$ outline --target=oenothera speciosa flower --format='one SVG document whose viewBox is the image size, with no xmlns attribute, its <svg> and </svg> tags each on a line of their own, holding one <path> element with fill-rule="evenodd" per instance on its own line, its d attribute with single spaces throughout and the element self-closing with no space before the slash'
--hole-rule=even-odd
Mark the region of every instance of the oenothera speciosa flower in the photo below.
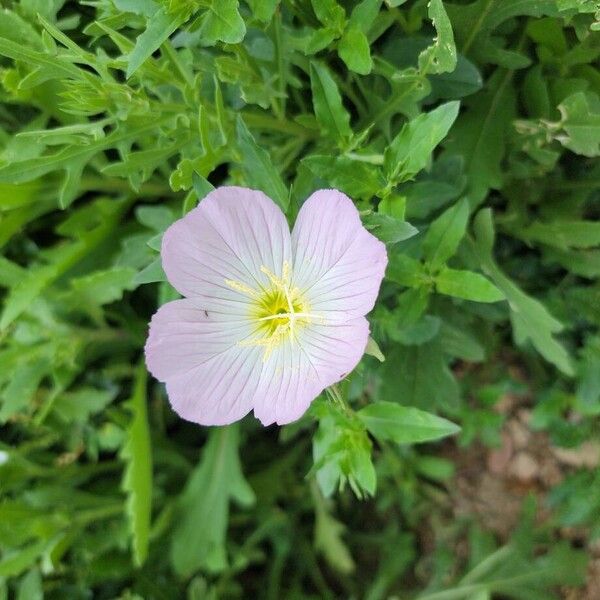
<svg viewBox="0 0 600 600">
<path fill-rule="evenodd" d="M 355 367 L 365 350 L 370 329 L 365 316 L 373 307 L 387 263 L 385 245 L 364 229 L 352 200 L 337 190 L 317 190 L 302 206 L 291 234 L 282 210 L 262 192 L 238 187 L 222 187 L 211 192 L 195 209 L 169 227 L 163 237 L 161 253 L 163 267 L 169 281 L 185 298 L 164 304 L 153 317 L 145 350 L 148 368 L 156 378 L 166 383 L 167 394 L 175 411 L 185 419 L 208 426 L 232 423 L 252 411 L 263 424 L 292 422 L 300 417 L 322 390 L 342 379 Z"/>
</svg>

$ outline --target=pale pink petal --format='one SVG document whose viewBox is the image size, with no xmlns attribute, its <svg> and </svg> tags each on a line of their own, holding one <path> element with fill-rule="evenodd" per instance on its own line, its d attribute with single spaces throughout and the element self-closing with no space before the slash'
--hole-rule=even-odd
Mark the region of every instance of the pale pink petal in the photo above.
<svg viewBox="0 0 600 600">
<path fill-rule="evenodd" d="M 320 190 L 311 195 L 302 206 L 292 233 L 292 250 L 294 257 L 293 275 L 294 283 L 308 301 L 311 311 L 322 315 L 329 320 L 345 320 L 365 315 L 373 308 L 387 263 L 387 256 L 384 244 L 378 240 L 363 227 L 357 209 L 347 196 L 336 190 Z"/>
<path fill-rule="evenodd" d="M 275 422 L 281 425 L 297 420 L 305 413 L 311 403 L 324 389 L 346 377 L 355 367 L 364 353 L 369 333 L 369 324 L 363 316 L 348 322 L 329 325 L 311 324 L 299 328 L 295 342 L 289 338 L 276 347 L 263 363 L 261 377 L 254 397 L 254 415 L 265 425 Z"/>
<path fill-rule="evenodd" d="M 145 350 L 148 369 L 158 379 L 166 383 L 169 400 L 174 410 L 185 419 L 205 425 L 224 425 L 240 419 L 251 410 L 253 396 L 258 384 L 262 363 L 262 349 L 237 344 L 251 335 L 252 327 L 248 320 L 231 320 L 204 310 L 203 301 L 196 299 L 183 299 L 164 304 L 153 317 Z"/>
<path fill-rule="evenodd" d="M 163 237 L 161 253 L 163 267 L 169 281 L 183 296 L 200 297 L 213 301 L 225 311 L 232 310 L 234 314 L 244 313 L 244 306 L 229 304 L 240 301 L 240 293 L 225 282 L 229 279 L 255 291 L 269 286 L 269 278 L 260 270 L 263 266 L 277 275 L 281 275 L 284 261 L 291 262 L 289 226 L 281 210 L 263 192 L 237 187 L 221 187 L 208 194 L 198 206 L 168 228 Z"/>
</svg>

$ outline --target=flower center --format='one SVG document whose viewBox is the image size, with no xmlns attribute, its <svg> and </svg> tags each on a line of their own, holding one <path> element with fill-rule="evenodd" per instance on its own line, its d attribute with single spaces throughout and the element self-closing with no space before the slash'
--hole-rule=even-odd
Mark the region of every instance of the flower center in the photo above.
<svg viewBox="0 0 600 600">
<path fill-rule="evenodd" d="M 238 342 L 242 345 L 264 347 L 264 353 L 263 360 L 267 360 L 274 348 L 287 339 L 295 342 L 298 329 L 320 317 L 309 312 L 309 306 L 297 288 L 292 287 L 291 278 L 291 269 L 289 263 L 283 262 L 282 276 L 277 276 L 264 266 L 260 267 L 262 272 L 269 278 L 270 286 L 259 291 L 249 289 L 245 285 L 229 280 L 225 281 L 230 287 L 250 296 L 253 300 L 250 317 L 256 327 L 253 337 Z"/>
</svg>

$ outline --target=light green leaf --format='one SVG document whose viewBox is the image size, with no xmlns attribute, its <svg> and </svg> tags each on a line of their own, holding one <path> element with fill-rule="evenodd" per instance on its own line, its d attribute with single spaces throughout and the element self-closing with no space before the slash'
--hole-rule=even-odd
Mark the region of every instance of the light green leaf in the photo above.
<svg viewBox="0 0 600 600">
<path fill-rule="evenodd" d="M 423 285 L 427 282 L 427 277 L 425 271 L 421 262 L 405 254 L 392 253 L 389 257 L 389 264 L 386 273 L 386 279 L 408 287 L 419 287 Z"/>
<path fill-rule="evenodd" d="M 122 298 L 124 291 L 134 289 L 132 281 L 135 274 L 135 270 L 128 267 L 115 267 L 105 270 L 99 270 L 89 275 L 71 279 L 71 287 L 74 295 L 83 302 L 99 305 L 107 304 L 113 302 Z"/>
<path fill-rule="evenodd" d="M 105 390 L 89 387 L 85 387 L 74 391 L 64 392 L 58 395 L 52 406 L 53 411 L 64 423 L 86 423 L 91 415 L 95 414 L 103 410 L 116 397 L 117 389 Z"/>
<path fill-rule="evenodd" d="M 335 82 L 325 65 L 315 61 L 310 62 L 310 74 L 313 104 L 315 115 L 324 132 L 339 142 L 344 142 L 352 136 L 352 131 L 350 127 L 350 115 L 343 105 L 339 91 Z"/>
<path fill-rule="evenodd" d="M 451 23 L 447 15 L 442 0 L 429 0 L 428 9 L 428 15 L 432 22 L 436 30 L 436 35 L 433 44 L 420 53 L 418 60 L 419 69 L 422 74 L 434 74 L 454 71 L 457 63 L 457 55 Z"/>
<path fill-rule="evenodd" d="M 272 19 L 276 8 L 279 3 L 279 0 L 246 0 L 250 6 L 255 18 L 265 23 L 269 23 Z"/>
<path fill-rule="evenodd" d="M 19 586 L 18 595 L 16 596 L 16 600 L 43 600 L 44 598 L 41 575 L 38 569 L 32 569 L 21 579 Z"/>
<path fill-rule="evenodd" d="M 377 17 L 381 8 L 382 0 L 363 0 L 353 8 L 349 21 L 349 26 L 354 26 L 359 28 L 366 34 L 368 33 Z"/>
<path fill-rule="evenodd" d="M 434 221 L 429 228 L 423 242 L 423 247 L 424 257 L 432 270 L 437 270 L 450 258 L 455 254 L 461 241 L 465 234 L 469 216 L 469 205 L 467 199 L 462 199 L 447 210 Z"/>
<path fill-rule="evenodd" d="M 558 106 L 562 117 L 560 124 L 565 134 L 555 136 L 564 146 L 579 154 L 590 157 L 600 156 L 600 100 L 597 94 L 581 92 L 571 95 L 564 99 Z"/>
<path fill-rule="evenodd" d="M 377 343 L 372 336 L 369 336 L 367 344 L 365 351 L 365 355 L 366 354 L 374 357 L 381 362 L 385 362 L 385 357 L 382 352 Z"/>
<path fill-rule="evenodd" d="M 240 152 L 241 166 L 248 185 L 262 191 L 279 205 L 283 211 L 287 211 L 289 203 L 289 193 L 267 151 L 259 146 L 245 124 L 242 118 L 238 115 L 237 124 L 237 139 Z"/>
<path fill-rule="evenodd" d="M 340 31 L 344 27 L 345 19 L 345 10 L 334 0 L 311 0 L 311 4 L 316 16 L 323 25 L 334 30 Z"/>
<path fill-rule="evenodd" d="M 377 213 L 371 213 L 364 218 L 365 227 L 371 231 L 376 237 L 386 243 L 392 244 L 409 239 L 418 233 L 417 229 L 409 223 L 385 214 Z"/>
<path fill-rule="evenodd" d="M 405 125 L 388 147 L 384 154 L 384 171 L 389 181 L 400 182 L 410 179 L 420 171 L 426 167 L 436 146 L 444 139 L 457 117 L 460 105 L 458 101 L 453 101 L 442 105 L 428 113 L 423 113 Z"/>
<path fill-rule="evenodd" d="M 357 412 L 357 416 L 365 425 L 371 434 L 376 438 L 383 441 L 391 441 L 401 444 L 408 444 L 432 441 L 457 433 L 461 428 L 442 417 L 411 407 L 403 406 L 396 403 L 380 401 L 368 405 Z"/>
<path fill-rule="evenodd" d="M 20 549 L 3 553 L 2 559 L 0 561 L 0 577 L 8 578 L 17 576 L 32 566 L 38 558 L 44 553 L 49 544 L 48 540 L 41 540 L 32 543 Z"/>
<path fill-rule="evenodd" d="M 160 257 L 158 257 L 145 267 L 133 277 L 132 285 L 136 287 L 142 285 L 151 283 L 167 281 L 166 276 L 162 267 L 162 262 Z"/>
<path fill-rule="evenodd" d="M 435 278 L 436 290 L 440 293 L 463 299 L 479 302 L 496 302 L 505 299 L 505 295 L 493 284 L 481 274 L 469 271 L 459 270 L 443 267 L 438 273 Z"/>
<path fill-rule="evenodd" d="M 128 56 L 128 63 L 126 75 L 129 79 L 139 68 L 169 37 L 182 24 L 188 19 L 191 13 L 191 9 L 185 10 L 178 10 L 174 12 L 170 12 L 165 8 L 161 6 L 153 15 L 149 17 L 145 31 L 139 35 L 136 41 L 135 46 Z"/>
<path fill-rule="evenodd" d="M 385 184 L 379 168 L 373 165 L 360 161 L 356 161 L 344 156 L 335 157 L 330 155 L 313 155 L 303 159 L 302 164 L 318 177 L 324 180 L 326 185 L 340 190 L 354 199 L 372 199 Z"/>
<path fill-rule="evenodd" d="M 350 70 L 362 75 L 367 75 L 371 72 L 373 65 L 370 53 L 370 48 L 368 40 L 364 32 L 358 27 L 350 27 L 345 32 L 338 44 L 338 54 Z"/>
<path fill-rule="evenodd" d="M 147 412 L 147 376 L 144 364 L 142 362 L 136 369 L 132 395 L 126 406 L 132 411 L 132 419 L 126 431 L 126 441 L 121 451 L 120 456 L 126 463 L 122 486 L 127 495 L 126 509 L 132 543 L 132 547 L 135 564 L 140 567 L 145 561 L 148 551 L 152 504 L 152 451 Z"/>
<path fill-rule="evenodd" d="M 239 0 L 210 0 L 210 4 L 207 8 L 205 13 L 199 19 L 200 26 L 199 28 L 201 44 L 205 46 L 213 46 L 218 41 L 229 44 L 236 44 L 243 40 L 246 33 L 246 26 L 238 10 Z"/>
<path fill-rule="evenodd" d="M 210 429 L 208 441 L 203 449 L 201 462 L 192 473 L 181 496 L 179 507 L 180 515 L 175 529 L 171 550 L 171 561 L 176 572 L 182 576 L 188 576 L 200 568 L 213 572 L 220 572 L 228 565 L 225 543 L 228 521 L 230 500 L 234 500 L 243 506 L 249 506 L 255 502 L 254 494 L 243 476 L 238 451 L 239 436 L 237 424 L 226 427 L 217 427 Z"/>
</svg>

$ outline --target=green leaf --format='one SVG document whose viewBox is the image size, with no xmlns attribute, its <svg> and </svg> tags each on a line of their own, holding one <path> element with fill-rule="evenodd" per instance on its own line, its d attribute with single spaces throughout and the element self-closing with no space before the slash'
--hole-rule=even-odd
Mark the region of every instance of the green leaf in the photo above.
<svg viewBox="0 0 600 600">
<path fill-rule="evenodd" d="M 418 60 L 419 70 L 424 74 L 430 73 L 434 74 L 454 71 L 457 63 L 457 56 L 451 24 L 446 12 L 442 0 L 430 0 L 428 6 L 428 15 L 432 22 L 436 30 L 436 35 L 433 44 L 420 53 Z"/>
<path fill-rule="evenodd" d="M 162 262 L 160 257 L 158 257 L 145 267 L 133 277 L 132 285 L 136 287 L 145 284 L 168 281 L 162 267 Z"/>
<path fill-rule="evenodd" d="M 417 229 L 409 223 L 385 214 L 377 213 L 371 213 L 364 218 L 365 227 L 371 231 L 377 238 L 386 243 L 392 244 L 409 239 L 418 233 Z"/>
<path fill-rule="evenodd" d="M 350 70 L 362 75 L 368 75 L 371 71 L 373 67 L 368 39 L 363 31 L 358 27 L 349 27 L 345 32 L 338 44 L 338 54 Z"/>
<path fill-rule="evenodd" d="M 374 495 L 376 489 L 377 479 L 371 456 L 372 445 L 363 424 L 351 413 L 342 412 L 334 404 L 316 400 L 312 409 L 319 419 L 319 427 L 313 438 L 313 456 L 317 482 L 323 494 L 327 497 L 332 496 L 337 486 L 342 491 L 347 482 L 357 497 L 362 498 L 366 495 Z"/>
<path fill-rule="evenodd" d="M 342 535 L 346 529 L 344 525 L 335 519 L 329 512 L 326 501 L 321 495 L 318 489 L 314 489 L 312 484 L 311 489 L 315 503 L 315 526 L 314 543 L 315 549 L 321 552 L 329 564 L 336 570 L 341 573 L 348 574 L 353 572 L 355 568 L 355 564 L 349 551 L 342 538 Z"/>
<path fill-rule="evenodd" d="M 20 549 L 13 551 L 4 553 L 0 562 L 0 577 L 8 578 L 17 576 L 32 566 L 35 562 L 45 551 L 49 544 L 45 539 L 32 543 Z"/>
<path fill-rule="evenodd" d="M 443 213 L 430 226 L 425 236 L 423 243 L 423 247 L 424 257 L 432 270 L 436 270 L 443 266 L 449 258 L 455 254 L 461 241 L 465 234 L 469 216 L 469 205 L 467 199 L 462 199 Z"/>
<path fill-rule="evenodd" d="M 269 23 L 272 19 L 277 6 L 279 4 L 279 0 L 247 0 L 255 18 L 265 23 Z"/>
<path fill-rule="evenodd" d="M 335 30 L 340 30 L 343 28 L 345 21 L 345 10 L 334 0 L 311 0 L 311 4 L 316 16 L 323 25 Z"/>
<path fill-rule="evenodd" d="M 248 185 L 262 191 L 279 205 L 285 213 L 289 204 L 289 193 L 267 151 L 259 146 L 256 142 L 240 116 L 237 118 L 237 139 L 240 152 L 241 164 Z"/>
<path fill-rule="evenodd" d="M 165 8 L 159 8 L 153 15 L 149 17 L 145 31 L 137 38 L 134 48 L 127 57 L 128 61 L 126 76 L 129 79 L 152 54 L 155 51 L 164 43 L 175 30 L 189 18 L 191 10 L 179 10 L 174 12 L 170 12 Z"/>
<path fill-rule="evenodd" d="M 359 28 L 366 34 L 368 33 L 376 19 L 380 11 L 382 0 L 363 0 L 353 8 L 349 21 L 349 26 L 354 26 Z"/>
<path fill-rule="evenodd" d="M 391 441 L 401 444 L 411 444 L 432 441 L 460 432 L 460 427 L 443 418 L 415 408 L 403 406 L 396 403 L 380 401 L 368 405 L 357 412 L 357 416 L 365 425 L 370 433 L 376 438 L 383 441 Z"/>
<path fill-rule="evenodd" d="M 65 423 L 86 423 L 91 415 L 96 414 L 105 409 L 107 405 L 113 401 L 116 395 L 116 390 L 103 390 L 90 387 L 84 387 L 74 391 L 64 392 L 57 397 L 52 407 L 53 412 Z"/>
<path fill-rule="evenodd" d="M 463 299 L 479 302 L 496 302 L 505 299 L 505 294 L 501 291 L 485 277 L 475 272 L 452 269 L 445 267 L 438 272 L 435 278 L 436 290 L 440 293 Z"/>
<path fill-rule="evenodd" d="M 518 233 L 528 241 L 539 242 L 561 249 L 565 250 L 569 248 L 589 248 L 600 245 L 600 223 L 592 221 L 575 221 L 563 219 L 548 223 L 537 221 Z"/>
<path fill-rule="evenodd" d="M 344 142 L 352 136 L 352 131 L 350 127 L 350 115 L 343 105 L 339 91 L 335 82 L 325 65 L 315 61 L 310 62 L 310 74 L 313 103 L 315 115 L 325 134 L 329 135 L 338 142 Z"/>
<path fill-rule="evenodd" d="M 389 181 L 396 182 L 407 181 L 429 164 L 433 150 L 445 137 L 456 119 L 459 109 L 459 102 L 453 101 L 442 105 L 428 113 L 423 113 L 405 125 L 387 148 L 384 154 L 384 171 Z"/>
<path fill-rule="evenodd" d="M 32 569 L 24 576 L 20 582 L 18 594 L 15 600 L 43 600 L 44 597 L 42 585 L 42 579 L 38 569 Z"/>
<path fill-rule="evenodd" d="M 477 215 L 474 222 L 476 238 L 472 248 L 474 255 L 481 265 L 483 270 L 504 294 L 509 303 L 514 336 L 517 344 L 521 346 L 530 341 L 539 353 L 547 360 L 556 366 L 567 375 L 573 375 L 573 368 L 570 356 L 566 350 L 553 336 L 563 329 L 562 323 L 553 317 L 542 303 L 526 294 L 509 279 L 499 268 L 492 255 L 494 239 L 494 230 L 491 209 L 483 209 Z"/>
<path fill-rule="evenodd" d="M 122 486 L 127 495 L 126 510 L 132 542 L 132 547 L 135 564 L 140 567 L 145 561 L 148 551 L 152 504 L 152 452 L 147 412 L 147 376 L 144 364 L 142 362 L 136 369 L 132 395 L 126 406 L 132 411 L 132 419 L 126 431 L 126 441 L 121 451 L 120 456 L 126 463 Z"/>
<path fill-rule="evenodd" d="M 225 543 L 227 530 L 230 500 L 234 500 L 242 506 L 251 506 L 255 500 L 254 493 L 244 478 L 238 453 L 238 424 L 225 427 L 215 427 L 210 430 L 208 440 L 203 450 L 201 462 L 192 473 L 181 496 L 179 505 L 180 517 L 176 523 L 171 550 L 171 561 L 176 572 L 182 576 L 188 576 L 200 568 L 213 572 L 219 572 L 225 569 L 228 565 Z"/>
<path fill-rule="evenodd" d="M 512 73 L 498 69 L 487 81 L 484 90 L 465 101 L 467 108 L 454 125 L 451 136 L 445 141 L 444 146 L 447 154 L 462 156 L 467 177 L 468 193 L 471 204 L 475 207 L 484 199 L 490 189 L 501 189 L 504 175 L 501 163 L 505 155 L 506 140 L 513 127 L 512 123 L 516 113 L 516 95 L 511 81 Z"/>
<path fill-rule="evenodd" d="M 365 350 L 365 354 L 375 357 L 378 361 L 383 362 L 385 361 L 385 357 L 381 351 L 376 341 L 370 336 L 369 336 Z"/>
<path fill-rule="evenodd" d="M 239 0 L 209 0 L 209 5 L 204 13 L 199 19 L 199 31 L 201 44 L 205 46 L 213 46 L 218 41 L 229 44 L 236 44 L 242 41 L 246 33 L 246 26 L 238 10 Z"/>
<path fill-rule="evenodd" d="M 199 202 L 208 194 L 215 189 L 213 185 L 207 180 L 203 177 L 196 173 L 193 173 L 192 178 L 193 184 L 193 188 L 196 195 L 197 201 Z"/>
<path fill-rule="evenodd" d="M 356 161 L 344 156 L 335 157 L 328 155 L 313 155 L 303 159 L 302 164 L 318 177 L 324 180 L 326 185 L 340 190 L 354 199 L 370 199 L 375 196 L 385 183 L 381 175 L 380 169 L 373 165 L 360 161 Z"/>
<path fill-rule="evenodd" d="M 393 253 L 389 257 L 389 264 L 386 273 L 386 278 L 401 285 L 409 287 L 419 287 L 423 285 L 427 282 L 426 274 L 421 262 L 405 254 Z"/>
<path fill-rule="evenodd" d="M 455 38 L 460 51 L 468 57 L 473 57 L 480 63 L 491 63 L 501 65 L 508 68 L 523 68 L 531 62 L 526 56 L 515 51 L 503 48 L 499 42 L 502 38 L 494 34 L 502 24 L 518 16 L 526 16 L 538 17 L 558 14 L 555 0 L 504 0 L 500 2 L 493 0 L 478 0 L 468 4 L 446 3 L 448 15 L 452 23 Z"/>
<path fill-rule="evenodd" d="M 560 123 L 565 134 L 555 136 L 564 146 L 579 154 L 590 157 L 600 156 L 600 98 L 594 93 L 581 92 L 568 96 L 558 105 L 562 118 Z"/>
<path fill-rule="evenodd" d="M 91 304 L 100 305 L 111 303 L 122 298 L 124 291 L 134 289 L 132 281 L 135 274 L 135 270 L 128 267 L 114 267 L 107 270 L 98 270 L 89 275 L 71 279 L 71 286 L 73 294 L 82 302 Z"/>
<path fill-rule="evenodd" d="M 383 400 L 408 405 L 412 405 L 422 409 L 429 409 L 436 407 L 445 410 L 456 407 L 459 399 L 459 389 L 456 381 L 448 367 L 439 338 L 434 338 L 431 342 L 414 346 L 396 346 L 386 357 L 386 362 L 383 366 L 383 383 L 380 396 Z"/>
</svg>

